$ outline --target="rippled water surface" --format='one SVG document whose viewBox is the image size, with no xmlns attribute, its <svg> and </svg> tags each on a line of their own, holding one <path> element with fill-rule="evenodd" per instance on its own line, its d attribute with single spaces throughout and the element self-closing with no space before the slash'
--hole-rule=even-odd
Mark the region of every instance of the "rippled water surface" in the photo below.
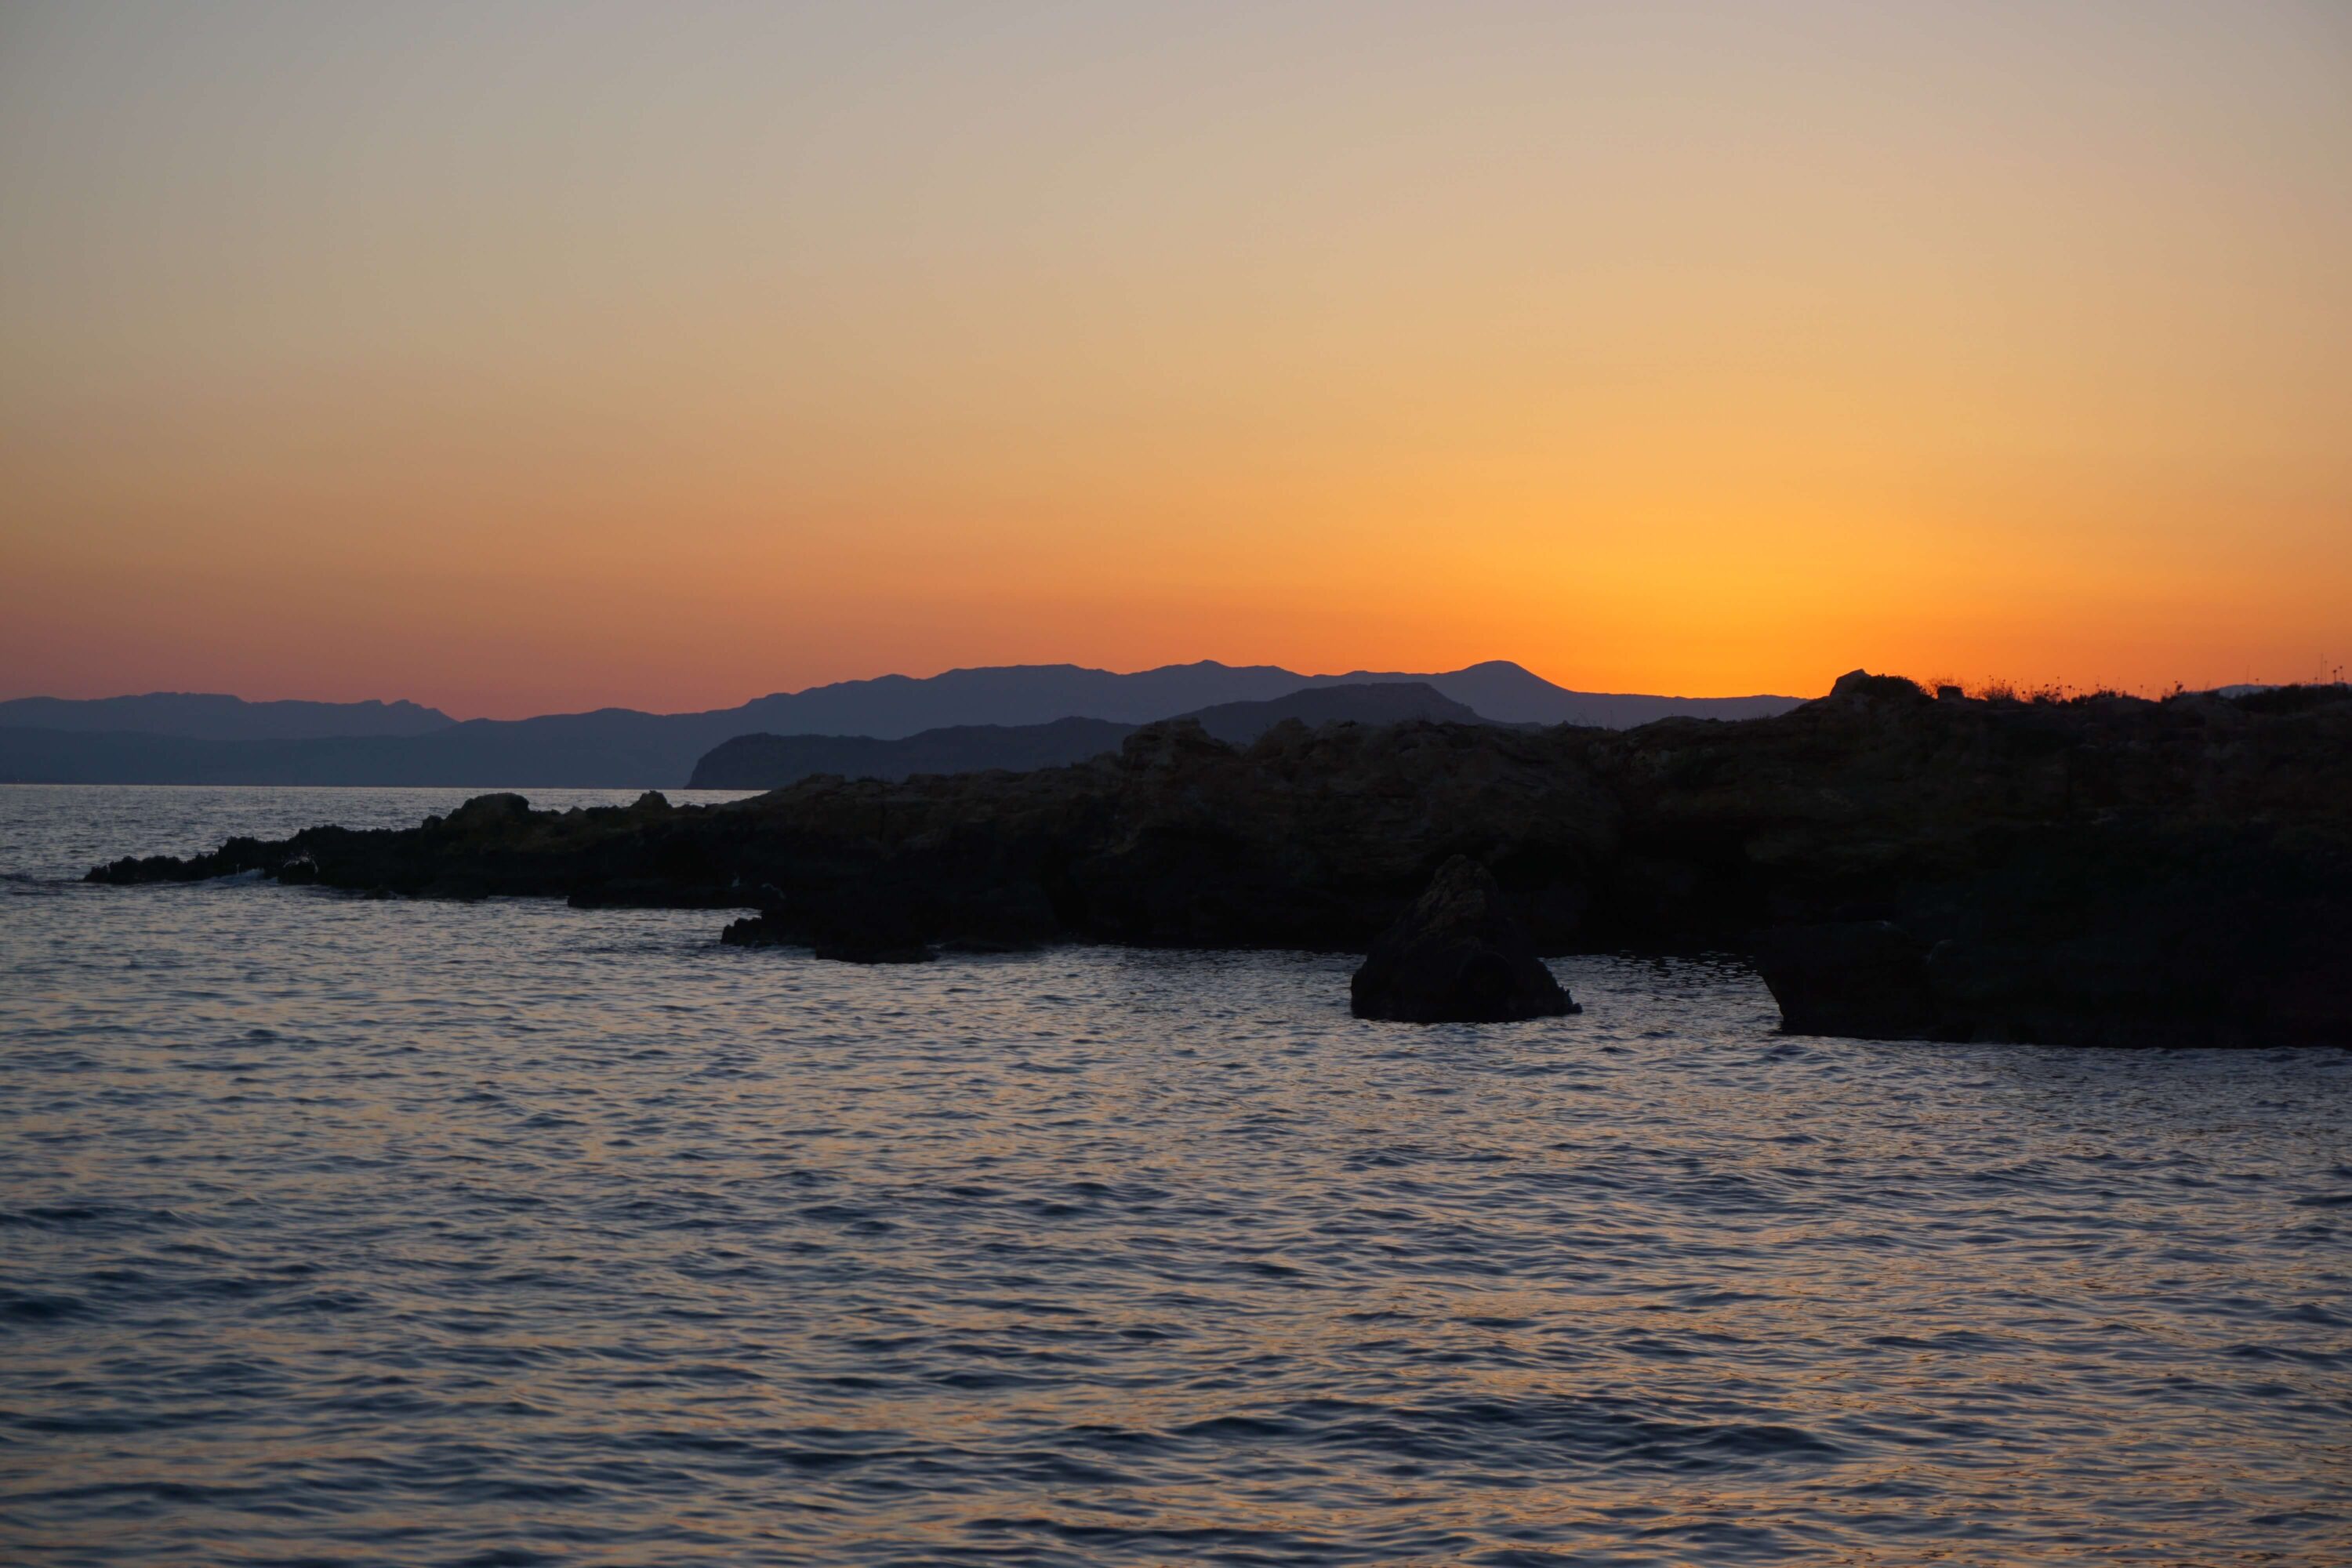
<svg viewBox="0 0 2352 1568">
<path fill-rule="evenodd" d="M 873 970 L 715 944 L 723 915 L 374 901 L 258 883 L 108 890 L 59 881 L 94 859 L 323 821 L 408 823 L 466 792 L 0 788 L 0 1558 L 24 1563 L 2330 1563 L 2352 1552 L 2352 1053 L 2106 1053 L 1781 1038 L 1764 988 L 1736 964 L 1562 960 L 1583 1016 L 1520 1026 L 1419 1028 L 1350 1020 L 1345 958 L 1075 950 Z"/>
</svg>

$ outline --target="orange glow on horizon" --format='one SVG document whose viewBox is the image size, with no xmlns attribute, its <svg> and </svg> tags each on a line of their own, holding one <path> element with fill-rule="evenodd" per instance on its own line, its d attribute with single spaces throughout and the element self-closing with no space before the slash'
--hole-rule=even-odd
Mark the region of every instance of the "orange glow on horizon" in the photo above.
<svg viewBox="0 0 2352 1568">
<path fill-rule="evenodd" d="M 1426 670 L 1501 657 L 1583 690 L 1816 694 L 1847 668 L 2133 689 L 2314 678 L 2352 658 L 2351 26 L 2327 6 L 2081 7 L 2041 16 L 1822 4 L 1752 7 L 1224 9 L 1083 16 L 1005 6 L 910 28 L 873 9 L 349 13 L 229 7 L 106 26 L 81 6 L 0 21 L 0 696 L 218 689 L 251 697 L 411 698 L 468 718 L 594 707 L 707 708 L 834 679 L 982 664 L 1224 662 Z"/>
</svg>

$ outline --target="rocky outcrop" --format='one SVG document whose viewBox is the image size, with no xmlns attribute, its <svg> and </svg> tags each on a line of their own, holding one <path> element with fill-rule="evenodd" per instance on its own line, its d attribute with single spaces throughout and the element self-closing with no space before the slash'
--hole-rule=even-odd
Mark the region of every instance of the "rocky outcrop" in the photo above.
<svg viewBox="0 0 2352 1568">
<path fill-rule="evenodd" d="M 1365 952 L 1456 854 L 1488 868 L 1543 953 L 1597 949 L 1756 952 L 1793 1026 L 1862 1035 L 2116 1044 L 2352 1043 L 2352 691 L 2035 703 L 1928 697 L 1911 683 L 1865 676 L 1789 714 L 1738 723 L 1673 719 L 1629 731 L 1438 724 L 1279 724 L 1243 749 L 1186 723 L 1146 726 L 1112 754 L 1066 768 L 878 782 L 818 778 L 731 805 L 531 811 L 517 797 L 494 797 L 404 832 L 316 827 L 278 842 L 237 839 L 192 859 L 125 860 L 90 873 L 100 882 L 177 880 L 255 870 L 345 889 L 446 898 L 527 893 L 576 902 L 757 910 L 744 936 L 854 952 L 1068 941 Z"/>
<path fill-rule="evenodd" d="M 1936 1037 L 1943 1024 L 1927 984 L 1925 949 L 1908 933 L 1885 920 L 1800 925 L 1760 933 L 1755 944 L 1754 962 L 1781 1009 L 1784 1029 L 1790 1034 L 1896 1038 Z"/>
<path fill-rule="evenodd" d="M 1580 1011 L 1544 964 L 1528 933 L 1508 907 L 1500 885 L 1482 864 L 1457 855 L 1442 866 L 1428 889 L 1377 939 L 1351 982 L 1351 1010 L 1359 1017 L 1415 1023 L 1516 1021 Z"/>
<path fill-rule="evenodd" d="M 795 908 L 793 900 L 772 887 L 762 888 L 761 913 L 731 922 L 721 931 L 722 943 L 746 947 L 808 946 L 819 959 L 868 964 L 912 963 L 929 961 L 935 955 L 917 911 L 865 889 L 850 889 L 804 910 Z"/>
<path fill-rule="evenodd" d="M 1885 702 L 1911 703 L 1925 700 L 1927 695 L 1923 688 L 1903 677 L 1874 674 L 1864 669 L 1854 669 L 1837 679 L 1829 696 L 1833 699 L 1856 699 Z M 1956 687 L 1942 689 L 1958 691 Z"/>
</svg>

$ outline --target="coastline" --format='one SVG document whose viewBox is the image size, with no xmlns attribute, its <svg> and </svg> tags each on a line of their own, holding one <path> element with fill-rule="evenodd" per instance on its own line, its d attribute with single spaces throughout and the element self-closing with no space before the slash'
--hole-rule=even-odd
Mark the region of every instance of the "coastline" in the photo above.
<svg viewBox="0 0 2352 1568">
<path fill-rule="evenodd" d="M 404 832 L 318 826 L 278 840 L 235 838 L 205 856 L 116 860 L 89 879 L 124 885 L 249 872 L 368 894 L 461 899 L 505 893 L 563 899 L 578 906 L 756 910 L 735 938 L 916 957 L 937 944 L 996 947 L 1077 940 L 1143 946 L 1363 951 L 1454 854 L 1491 868 L 1541 952 L 1734 950 L 1758 958 L 1793 1029 L 1893 1037 L 2114 1045 L 2328 1044 L 2352 1037 L 2352 701 L 2325 689 L 2313 698 L 2095 698 L 2052 705 L 1929 697 L 1908 681 L 1855 672 L 1831 696 L 1779 717 L 1732 722 L 1670 721 L 1623 732 L 1435 724 L 1279 726 L 1242 750 L 1181 722 L 1146 726 L 1114 756 L 1063 768 L 853 782 L 823 777 L 729 805 L 682 808 L 650 792 L 629 806 L 541 812 L 517 795 L 486 795 Z"/>
</svg>

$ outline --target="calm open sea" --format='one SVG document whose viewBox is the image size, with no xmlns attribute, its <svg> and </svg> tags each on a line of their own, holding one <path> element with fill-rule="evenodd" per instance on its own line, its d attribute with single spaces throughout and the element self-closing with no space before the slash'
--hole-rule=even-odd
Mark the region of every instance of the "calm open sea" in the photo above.
<svg viewBox="0 0 2352 1568">
<path fill-rule="evenodd" d="M 119 890 L 64 881 L 94 860 L 314 823 L 406 824 L 470 792 L 5 787 L 0 803 L 0 1559 L 21 1563 L 2286 1563 L 2352 1561 L 2352 1053 L 2115 1053 L 1781 1038 L 1764 987 L 1734 963 L 1562 960 L 1583 1016 L 1512 1026 L 1413 1028 L 1350 1019 L 1345 957 L 1070 950 L 871 970 L 716 944 L 723 915 L 382 901 L 253 883 Z M 548 790 L 541 805 L 627 797 Z"/>
</svg>

